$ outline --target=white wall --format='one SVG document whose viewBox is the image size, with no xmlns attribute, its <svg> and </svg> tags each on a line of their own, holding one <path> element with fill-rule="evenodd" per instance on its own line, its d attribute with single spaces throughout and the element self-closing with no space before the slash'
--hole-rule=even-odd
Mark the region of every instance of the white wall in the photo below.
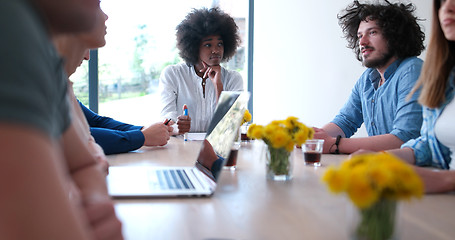
<svg viewBox="0 0 455 240">
<path fill-rule="evenodd" d="M 349 4 L 352 0 L 329 0 L 323 1 L 289 0 L 262 0 L 255 1 L 254 32 L 254 110 L 254 123 L 266 124 L 272 120 L 285 118 L 292 115 L 300 118 L 302 122 L 308 125 L 320 127 L 333 119 L 348 98 L 352 87 L 365 68 L 357 61 L 353 52 L 346 47 L 347 43 L 338 24 L 337 14 Z M 422 23 L 428 38 L 430 26 L 432 1 L 426 0 L 411 1 L 417 6 L 417 15 L 421 18 L 428 19 Z M 364 136 L 366 131 L 362 128 L 356 136 Z"/>
</svg>

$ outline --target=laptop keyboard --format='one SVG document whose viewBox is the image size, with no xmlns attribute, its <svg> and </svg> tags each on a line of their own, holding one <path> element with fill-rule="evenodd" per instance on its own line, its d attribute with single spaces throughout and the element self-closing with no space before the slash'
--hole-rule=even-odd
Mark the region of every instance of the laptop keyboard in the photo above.
<svg viewBox="0 0 455 240">
<path fill-rule="evenodd" d="M 160 187 L 162 189 L 176 190 L 183 189 L 194 189 L 193 185 L 189 179 L 185 171 L 181 169 L 164 169 L 162 170 L 157 170 L 157 172 L 156 172 Z"/>
</svg>

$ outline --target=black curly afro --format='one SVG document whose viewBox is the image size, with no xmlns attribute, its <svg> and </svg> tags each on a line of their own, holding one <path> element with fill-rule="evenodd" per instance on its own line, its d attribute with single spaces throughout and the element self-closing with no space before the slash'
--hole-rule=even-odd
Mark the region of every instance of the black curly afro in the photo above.
<svg viewBox="0 0 455 240">
<path fill-rule="evenodd" d="M 195 9 L 187 15 L 183 21 L 176 27 L 177 45 L 180 57 L 189 65 L 194 65 L 198 62 L 199 56 L 199 49 L 202 39 L 211 35 L 220 35 L 224 44 L 224 53 L 222 61 L 227 61 L 232 57 L 233 57 L 240 43 L 240 37 L 238 33 L 238 27 L 232 17 L 218 8 L 213 8 L 209 9 L 205 8 Z"/>
</svg>

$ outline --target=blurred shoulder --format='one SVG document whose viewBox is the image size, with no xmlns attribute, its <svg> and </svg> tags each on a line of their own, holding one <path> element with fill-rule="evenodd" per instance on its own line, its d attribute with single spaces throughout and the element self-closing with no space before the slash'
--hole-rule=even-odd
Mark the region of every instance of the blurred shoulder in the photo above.
<svg viewBox="0 0 455 240">
<path fill-rule="evenodd" d="M 167 66 L 163 69 L 161 74 L 164 75 L 173 75 L 182 74 L 186 74 L 190 73 L 193 68 L 192 66 L 189 66 L 185 63 L 180 63 L 173 65 L 169 65 Z"/>
<path fill-rule="evenodd" d="M 226 69 L 227 68 L 222 67 L 222 72 L 223 76 L 225 76 L 230 79 L 234 78 L 237 79 L 243 79 L 241 75 L 238 71 Z"/>
<path fill-rule="evenodd" d="M 192 66 L 188 66 L 187 64 L 183 62 L 184 63 L 173 64 L 175 65 L 169 65 L 164 68 L 163 71 L 184 71 L 188 70 L 192 68 Z"/>
<path fill-rule="evenodd" d="M 403 60 L 401 64 L 402 68 L 410 68 L 421 69 L 423 64 L 423 60 L 417 57 L 410 57 L 403 59 Z"/>
</svg>

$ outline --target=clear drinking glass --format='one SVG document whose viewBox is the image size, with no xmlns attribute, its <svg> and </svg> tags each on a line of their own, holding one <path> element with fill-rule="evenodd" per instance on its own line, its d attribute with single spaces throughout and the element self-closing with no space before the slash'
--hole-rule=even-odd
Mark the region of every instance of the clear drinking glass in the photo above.
<svg viewBox="0 0 455 240">
<path fill-rule="evenodd" d="M 321 165 L 321 157 L 323 149 L 324 140 L 322 139 L 310 139 L 312 140 L 308 140 L 303 144 L 302 145 L 302 151 L 304 155 L 305 166 L 306 165 L 316 166 L 317 167 Z"/>
</svg>

